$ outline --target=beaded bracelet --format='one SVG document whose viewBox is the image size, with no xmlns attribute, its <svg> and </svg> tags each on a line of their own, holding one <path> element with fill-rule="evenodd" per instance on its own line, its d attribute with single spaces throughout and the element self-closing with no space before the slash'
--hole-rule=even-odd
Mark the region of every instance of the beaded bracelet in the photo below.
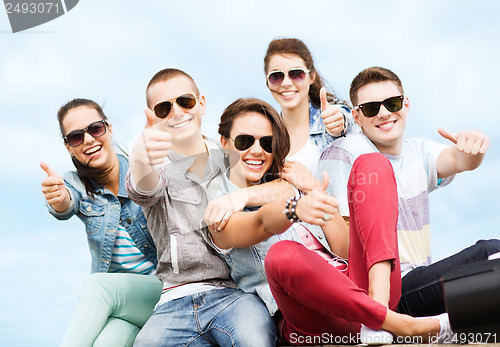
<svg viewBox="0 0 500 347">
<path fill-rule="evenodd" d="M 286 206 L 284 210 L 283 209 L 283 213 L 290 222 L 302 222 L 299 218 L 296 213 L 296 209 L 297 203 L 301 196 L 290 197 L 286 202 Z"/>
</svg>

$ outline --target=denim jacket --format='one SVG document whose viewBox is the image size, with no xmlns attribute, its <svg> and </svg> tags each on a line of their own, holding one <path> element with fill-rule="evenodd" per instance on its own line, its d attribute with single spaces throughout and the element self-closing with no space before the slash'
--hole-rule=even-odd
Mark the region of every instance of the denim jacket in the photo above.
<svg viewBox="0 0 500 347">
<path fill-rule="evenodd" d="M 133 202 L 127 195 L 125 189 L 125 179 L 129 165 L 127 158 L 118 154 L 120 169 L 119 177 L 120 181 L 118 197 L 106 188 L 99 188 L 94 191 L 95 200 L 88 196 L 83 183 L 75 171 L 67 172 L 64 176 L 65 184 L 71 196 L 71 205 L 65 212 L 57 212 L 51 206 L 47 204 L 50 213 L 59 220 L 66 220 L 76 214 L 85 225 L 91 257 L 91 272 L 108 272 L 111 260 L 112 251 L 119 225 L 125 227 L 138 248 L 145 256 L 150 261 L 157 265 L 156 249 L 148 229 L 145 217 L 141 207 Z"/>
<path fill-rule="evenodd" d="M 270 289 L 265 272 L 264 261 L 266 254 L 272 245 L 282 240 L 292 240 L 301 243 L 300 237 L 293 225 L 282 234 L 277 234 L 253 246 L 245 248 L 233 248 L 227 251 L 222 250 L 215 245 L 209 235 L 208 227 L 203 228 L 203 233 L 207 241 L 218 253 L 220 257 L 224 259 L 229 266 L 231 271 L 231 276 L 239 288 L 245 292 L 257 294 L 265 304 L 270 314 L 274 316 L 278 308 Z M 301 222 L 329 252 L 330 250 L 323 231 L 319 226 Z M 225 174 L 218 196 L 222 196 L 238 189 L 238 187 L 228 180 Z M 258 209 L 246 207 L 242 212 L 248 212 Z"/>
<path fill-rule="evenodd" d="M 325 125 L 321 116 L 321 110 L 317 108 L 310 103 L 309 106 L 309 126 L 310 134 L 309 136 L 312 142 L 318 147 L 321 153 L 330 143 L 339 138 L 331 135 L 327 133 Z M 346 134 L 352 133 L 360 131 L 359 127 L 354 121 L 350 110 L 347 106 L 340 104 L 334 105 L 340 107 L 341 111 L 347 119 L 348 125 L 347 129 Z"/>
</svg>

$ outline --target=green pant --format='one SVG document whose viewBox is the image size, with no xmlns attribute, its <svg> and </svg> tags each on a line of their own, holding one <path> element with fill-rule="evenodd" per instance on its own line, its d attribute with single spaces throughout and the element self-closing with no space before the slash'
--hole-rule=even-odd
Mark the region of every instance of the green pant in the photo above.
<svg viewBox="0 0 500 347">
<path fill-rule="evenodd" d="M 69 326 L 61 344 L 62 347 L 87 346 L 132 346 L 138 332 L 153 313 L 154 307 L 159 300 L 163 286 L 156 276 L 151 275 L 95 273 L 91 275 L 79 300 L 76 314 Z"/>
</svg>

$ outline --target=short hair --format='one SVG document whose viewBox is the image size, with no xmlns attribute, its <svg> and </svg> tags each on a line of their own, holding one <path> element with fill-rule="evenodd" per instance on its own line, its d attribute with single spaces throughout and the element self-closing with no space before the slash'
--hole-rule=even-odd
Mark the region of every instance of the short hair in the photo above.
<svg viewBox="0 0 500 347">
<path fill-rule="evenodd" d="M 365 69 L 358 74 L 353 80 L 350 87 L 350 99 L 353 106 L 357 106 L 358 102 L 358 98 L 357 93 L 360 88 L 365 85 L 372 83 L 387 81 L 391 81 L 395 84 L 403 96 L 404 92 L 401 80 L 399 78 L 395 73 L 388 69 L 381 67 L 375 67 L 377 66 Z"/>
<path fill-rule="evenodd" d="M 151 79 L 146 89 L 146 99 L 148 107 L 150 106 L 150 102 L 149 98 L 148 93 L 149 88 L 155 84 L 166 81 L 179 76 L 183 76 L 189 79 L 192 83 L 197 97 L 199 97 L 199 90 L 194 80 L 190 75 L 183 71 L 175 68 L 166 68 L 156 73 Z"/>
<path fill-rule="evenodd" d="M 263 182 L 270 181 L 278 177 L 278 174 L 283 171 L 285 159 L 289 152 L 290 148 L 290 138 L 282 117 L 279 114 L 271 105 L 259 99 L 253 98 L 239 98 L 229 105 L 224 111 L 219 124 L 218 133 L 226 139 L 230 137 L 230 133 L 235 119 L 250 112 L 255 112 L 261 114 L 271 122 L 273 134 L 272 137 L 272 148 L 273 162 L 270 168 L 263 178 Z"/>
</svg>

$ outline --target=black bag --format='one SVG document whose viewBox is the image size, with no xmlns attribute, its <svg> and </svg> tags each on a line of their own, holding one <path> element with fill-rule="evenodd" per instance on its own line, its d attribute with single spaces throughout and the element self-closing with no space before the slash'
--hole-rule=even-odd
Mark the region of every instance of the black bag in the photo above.
<svg viewBox="0 0 500 347">
<path fill-rule="evenodd" d="M 481 343 L 497 343 L 497 336 L 500 342 L 500 259 L 494 259 L 465 265 L 447 274 L 443 278 L 443 288 L 446 308 L 449 315 L 450 323 L 453 330 L 460 338 L 468 337 L 468 342 Z"/>
</svg>

